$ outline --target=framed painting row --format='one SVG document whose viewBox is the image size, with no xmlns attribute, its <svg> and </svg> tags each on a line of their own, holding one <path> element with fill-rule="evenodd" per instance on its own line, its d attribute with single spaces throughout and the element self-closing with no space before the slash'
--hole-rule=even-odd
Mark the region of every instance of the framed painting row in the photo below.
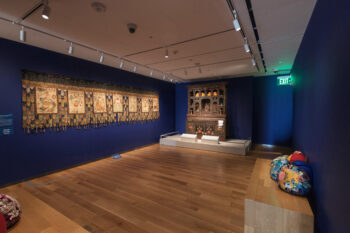
<svg viewBox="0 0 350 233">
<path fill-rule="evenodd" d="M 57 89 L 52 87 L 38 86 L 40 87 L 35 87 L 35 98 L 36 114 L 58 114 L 58 102 Z M 123 107 L 124 103 L 123 94 L 116 93 L 108 94 L 104 92 L 93 92 L 93 109 L 94 113 L 103 113 L 107 112 L 107 106 L 106 95 L 112 95 L 113 105 L 113 113 L 119 113 L 124 111 Z M 84 114 L 86 110 L 85 109 L 85 92 L 78 90 L 68 90 L 68 114 Z M 142 112 L 159 111 L 159 104 L 158 97 L 149 96 L 147 97 L 141 97 L 142 101 Z M 137 96 L 132 94 L 128 96 L 128 107 L 129 112 L 137 112 Z"/>
<path fill-rule="evenodd" d="M 159 100 L 158 93 L 152 91 L 110 84 L 75 79 L 65 76 L 29 71 L 22 71 L 22 99 L 23 121 L 23 127 L 28 133 L 45 131 L 47 128 L 57 130 L 64 130 L 68 127 L 80 127 L 87 128 L 91 126 L 96 127 L 104 126 L 116 122 L 131 122 L 155 120 L 159 118 Z"/>
</svg>

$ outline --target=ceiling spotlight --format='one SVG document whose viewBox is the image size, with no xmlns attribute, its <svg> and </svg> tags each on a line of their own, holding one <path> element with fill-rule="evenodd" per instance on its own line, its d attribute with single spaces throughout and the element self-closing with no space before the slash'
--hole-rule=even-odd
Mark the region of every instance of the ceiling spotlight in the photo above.
<svg viewBox="0 0 350 233">
<path fill-rule="evenodd" d="M 133 69 L 134 72 L 136 72 L 137 68 L 136 64 Z"/>
<path fill-rule="evenodd" d="M 165 80 L 165 76 L 166 77 L 164 73 L 163 75 L 163 80 Z"/>
<path fill-rule="evenodd" d="M 25 36 L 26 32 L 24 30 L 24 26 L 22 26 L 20 32 L 20 41 L 25 42 L 25 38 L 26 40 Z"/>
<path fill-rule="evenodd" d="M 42 18 L 43 18 L 47 20 L 48 20 L 50 16 L 50 12 L 51 10 L 49 6 L 48 5 L 48 0 L 43 0 L 42 5 L 43 3 L 43 7 Z"/>
<path fill-rule="evenodd" d="M 122 59 L 120 62 L 120 68 L 122 68 L 124 63 Z"/>
<path fill-rule="evenodd" d="M 236 31 L 240 31 L 241 29 L 240 23 L 239 23 L 237 14 L 236 10 L 233 10 L 234 17 L 233 24 Z"/>
<path fill-rule="evenodd" d="M 165 54 L 165 55 L 166 60 L 169 56 L 168 55 L 168 49 L 166 47 Z"/>
<path fill-rule="evenodd" d="M 256 66 L 256 62 L 254 56 L 251 61 L 252 61 L 252 65 L 255 66 Z"/>
<path fill-rule="evenodd" d="M 154 75 L 153 74 L 153 70 L 150 71 L 150 76 Z"/>
<path fill-rule="evenodd" d="M 104 55 L 102 51 L 99 61 L 101 63 L 102 63 L 104 59 Z"/>
<path fill-rule="evenodd" d="M 251 52 L 250 51 L 250 48 L 248 44 L 247 38 L 245 36 L 244 40 L 245 40 L 244 48 L 247 53 Z"/>
<path fill-rule="evenodd" d="M 73 45 L 71 41 L 68 51 L 68 53 L 71 54 L 73 53 Z"/>
<path fill-rule="evenodd" d="M 170 79 L 170 82 L 174 81 L 172 80 L 174 79 Z"/>
</svg>

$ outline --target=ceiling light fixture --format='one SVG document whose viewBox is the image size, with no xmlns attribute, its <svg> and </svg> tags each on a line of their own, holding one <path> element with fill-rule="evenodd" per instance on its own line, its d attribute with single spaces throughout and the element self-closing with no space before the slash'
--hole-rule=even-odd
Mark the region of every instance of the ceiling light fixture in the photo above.
<svg viewBox="0 0 350 233">
<path fill-rule="evenodd" d="M 233 10 L 234 19 L 233 22 L 234 27 L 236 31 L 240 31 L 241 29 L 241 28 L 240 24 L 238 20 L 237 11 L 235 10 Z"/>
<path fill-rule="evenodd" d="M 168 55 L 168 49 L 166 47 L 165 54 L 165 55 L 166 60 L 169 56 Z"/>
<path fill-rule="evenodd" d="M 246 36 L 244 39 L 245 41 L 244 48 L 247 53 L 251 52 L 250 51 L 250 49 Z"/>
<path fill-rule="evenodd" d="M 68 51 L 68 53 L 71 54 L 73 53 L 73 45 L 71 41 Z"/>
<path fill-rule="evenodd" d="M 136 72 L 137 68 L 137 67 L 138 66 L 134 65 L 133 71 Z"/>
<path fill-rule="evenodd" d="M 73 54 L 76 52 L 74 46 L 79 46 L 79 48 L 86 49 L 93 52 L 97 52 L 96 62 L 103 63 L 104 61 L 104 52 L 96 48 L 91 47 L 80 43 L 76 41 L 72 41 L 60 36 L 52 34 L 48 32 L 28 26 L 24 26 L 21 22 L 17 22 L 9 19 L 0 17 L 0 21 L 4 21 L 11 24 L 15 26 L 14 30 L 20 29 L 19 35 L 18 39 L 22 42 L 26 42 L 27 29 L 32 30 L 38 33 L 55 39 L 62 40 L 63 43 L 62 46 L 64 50 L 66 49 L 66 53 Z M 107 53 L 108 59 L 113 58 L 117 59 L 114 61 L 120 61 L 120 66 L 123 67 L 125 61 L 128 66 L 123 68 L 130 69 L 130 65 L 132 68 L 132 64 L 136 64 L 129 60 L 117 55 L 111 53 Z M 163 72 L 157 69 L 152 69 L 152 77 L 161 79 Z M 151 71 L 151 68 L 147 66 L 138 64 L 136 65 L 141 66 L 141 72 L 147 70 Z M 69 45 L 67 49 L 67 45 Z M 116 62 L 114 66 L 115 68 Z M 38 9 L 40 8 L 35 8 Z"/>
<path fill-rule="evenodd" d="M 102 51 L 99 61 L 101 63 L 103 63 L 104 57 L 104 55 Z"/>
<path fill-rule="evenodd" d="M 153 74 L 153 70 L 150 71 L 150 76 L 154 75 Z"/>
<path fill-rule="evenodd" d="M 45 20 L 49 20 L 51 8 L 48 6 L 48 0 L 44 0 L 42 1 L 43 7 L 42 18 L 47 19 Z"/>
<path fill-rule="evenodd" d="M 24 26 L 22 26 L 20 32 L 20 41 L 25 42 L 25 38 L 26 40 L 25 35 L 26 33 L 24 29 Z"/>
<path fill-rule="evenodd" d="M 163 80 L 165 80 L 165 76 L 166 77 L 164 73 L 163 75 Z"/>
<path fill-rule="evenodd" d="M 251 62 L 252 60 L 252 65 L 255 66 L 256 66 L 256 62 L 254 57 L 252 57 L 252 58 Z"/>
</svg>

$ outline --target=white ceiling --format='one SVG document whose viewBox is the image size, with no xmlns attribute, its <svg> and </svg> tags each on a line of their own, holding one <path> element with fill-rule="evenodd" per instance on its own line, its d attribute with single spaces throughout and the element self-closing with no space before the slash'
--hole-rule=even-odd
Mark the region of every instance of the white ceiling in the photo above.
<svg viewBox="0 0 350 233">
<path fill-rule="evenodd" d="M 26 26 L 26 39 L 25 43 L 57 52 L 67 54 L 69 43 L 62 40 L 61 38 L 96 49 L 92 50 L 82 46 L 75 45 L 73 56 L 92 61 L 97 63 L 100 57 L 96 50 L 106 52 L 103 64 L 118 68 L 120 60 L 115 57 L 121 57 L 130 61 L 124 63 L 123 69 L 133 71 L 134 63 L 138 63 L 136 72 L 150 77 L 150 70 L 155 69 L 153 77 L 162 79 L 164 72 L 177 80 L 186 81 L 227 77 L 239 77 L 265 74 L 245 0 L 231 0 L 237 11 L 240 22 L 245 33 L 260 70 L 252 65 L 250 54 L 245 52 L 243 47 L 244 41 L 240 32 L 235 31 L 232 24 L 233 16 L 225 0 L 127 0 L 73 0 L 48 0 L 51 11 L 50 20 L 44 20 L 41 16 L 42 9 L 38 10 L 23 21 L 19 20 L 41 0 L 5 0 L 0 2 L 0 32 L 0 36 L 15 41 L 19 41 L 19 35 L 20 25 L 10 23 L 13 21 Z M 316 0 L 251 0 L 253 10 L 268 74 L 277 68 L 291 67 L 315 5 Z M 103 14 L 96 12 L 91 6 L 92 1 L 98 1 L 106 5 L 106 10 Z M 129 23 L 134 23 L 139 26 L 134 34 L 129 33 L 125 24 Z M 59 37 L 53 37 L 31 29 L 36 29 Z M 166 46 L 169 51 L 169 59 L 164 58 Z"/>
</svg>

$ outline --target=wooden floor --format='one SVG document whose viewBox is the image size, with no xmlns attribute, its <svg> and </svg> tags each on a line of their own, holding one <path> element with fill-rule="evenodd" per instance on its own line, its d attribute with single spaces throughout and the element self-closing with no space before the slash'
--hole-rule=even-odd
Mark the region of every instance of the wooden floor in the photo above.
<svg viewBox="0 0 350 233">
<path fill-rule="evenodd" d="M 162 146 L 157 144 L 123 154 L 121 159 L 114 160 L 109 158 L 32 180 L 27 182 L 1 189 L 0 193 L 9 193 L 15 196 L 23 191 L 43 202 L 44 206 L 40 205 L 23 208 L 22 220 L 9 233 L 27 232 L 25 233 L 80 232 L 111 233 L 175 233 L 185 232 L 227 233 L 232 232 L 243 233 L 244 217 L 244 197 L 256 158 L 256 153 L 249 156 L 242 156 L 181 148 Z M 25 226 L 25 222 L 38 221 L 39 213 L 46 214 L 39 209 L 49 207 L 66 218 L 70 224 L 80 225 L 81 229 L 49 230 L 52 226 L 46 221 L 46 228 L 39 229 L 40 221 L 36 230 L 31 230 Z M 60 225 L 65 225 L 65 220 L 63 218 Z M 29 214 L 33 210 L 37 215 Z M 56 215 L 51 214 L 52 219 Z"/>
</svg>

